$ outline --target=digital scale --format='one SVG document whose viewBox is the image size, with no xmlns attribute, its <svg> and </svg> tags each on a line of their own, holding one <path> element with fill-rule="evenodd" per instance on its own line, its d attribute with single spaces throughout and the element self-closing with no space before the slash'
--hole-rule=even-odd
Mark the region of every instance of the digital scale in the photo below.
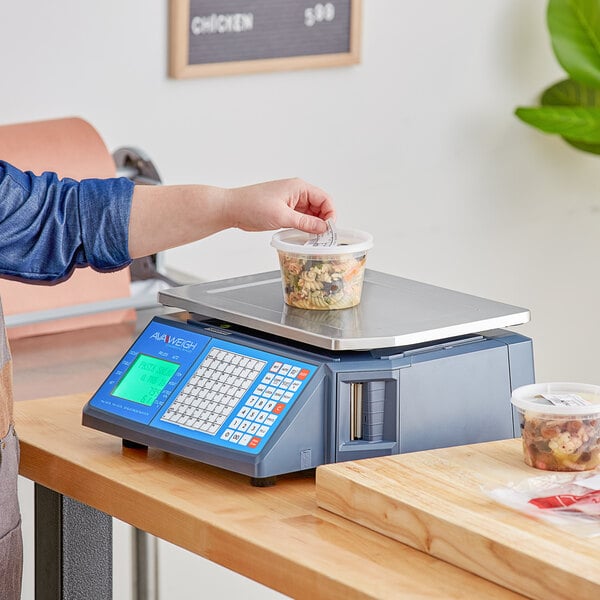
<svg viewBox="0 0 600 600">
<path fill-rule="evenodd" d="M 366 270 L 361 304 L 353 308 L 331 311 L 297 309 L 284 304 L 280 271 L 164 290 L 158 294 L 161 304 L 184 311 L 153 318 L 83 409 L 83 424 L 122 438 L 124 443 L 157 448 L 249 476 L 255 485 L 271 485 L 277 475 L 315 468 L 321 464 L 509 438 L 519 436 L 519 424 L 510 403 L 511 390 L 534 381 L 532 340 L 503 328 L 528 322 L 529 310 L 374 271 Z"/>
</svg>

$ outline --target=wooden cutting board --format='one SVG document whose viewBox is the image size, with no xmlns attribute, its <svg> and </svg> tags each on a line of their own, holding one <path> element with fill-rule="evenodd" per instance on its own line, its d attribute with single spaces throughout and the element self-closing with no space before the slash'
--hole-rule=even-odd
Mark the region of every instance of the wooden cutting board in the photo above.
<svg viewBox="0 0 600 600">
<path fill-rule="evenodd" d="M 555 599 L 600 600 L 600 537 L 588 538 L 576 537 L 566 530 L 524 515 L 491 500 L 482 490 L 519 482 L 528 477 L 540 477 L 544 472 L 526 466 L 523 462 L 520 439 L 501 441 L 321 466 L 317 470 L 316 487 L 319 506 L 475 574 L 532 598 L 542 600 Z"/>
</svg>

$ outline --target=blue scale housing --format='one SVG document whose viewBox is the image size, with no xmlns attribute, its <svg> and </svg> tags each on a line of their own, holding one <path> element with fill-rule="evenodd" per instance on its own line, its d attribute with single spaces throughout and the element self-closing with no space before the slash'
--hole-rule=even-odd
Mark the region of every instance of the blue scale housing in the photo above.
<svg viewBox="0 0 600 600">
<path fill-rule="evenodd" d="M 83 424 L 136 443 L 157 448 L 259 479 L 314 468 L 321 464 L 508 438 L 519 436 L 518 421 L 510 405 L 511 390 L 534 381 L 532 342 L 529 338 L 501 329 L 423 344 L 366 351 L 329 351 L 212 319 L 184 320 L 188 313 L 153 319 L 83 409 Z"/>
</svg>

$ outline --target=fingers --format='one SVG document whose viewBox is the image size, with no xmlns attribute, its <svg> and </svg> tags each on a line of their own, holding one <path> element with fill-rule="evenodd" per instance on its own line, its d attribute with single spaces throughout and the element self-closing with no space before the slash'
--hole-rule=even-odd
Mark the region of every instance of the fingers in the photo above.
<svg viewBox="0 0 600 600">
<path fill-rule="evenodd" d="M 300 213 L 296 211 L 292 210 L 290 216 L 290 223 L 283 227 L 289 227 L 309 233 L 316 234 L 324 233 L 327 229 L 325 221 L 318 217 Z"/>
<path fill-rule="evenodd" d="M 325 191 L 318 187 L 303 181 L 299 179 L 299 182 L 303 187 L 296 209 L 307 214 L 315 215 L 324 221 L 330 218 L 335 219 L 335 208 L 332 198 Z"/>
</svg>

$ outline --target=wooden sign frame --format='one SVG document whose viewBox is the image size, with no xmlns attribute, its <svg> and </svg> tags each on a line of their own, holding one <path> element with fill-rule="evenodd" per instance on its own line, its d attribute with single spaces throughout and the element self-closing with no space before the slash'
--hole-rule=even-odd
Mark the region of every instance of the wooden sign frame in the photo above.
<svg viewBox="0 0 600 600">
<path fill-rule="evenodd" d="M 190 38 L 190 0 L 170 0 L 169 11 L 169 26 L 170 30 L 169 49 L 169 75 L 177 79 L 238 74 L 344 66 L 359 64 L 360 58 L 362 0 L 350 0 L 349 52 L 284 57 L 195 64 L 189 63 Z M 308 5 L 313 4 L 311 0 L 307 0 Z"/>
</svg>

